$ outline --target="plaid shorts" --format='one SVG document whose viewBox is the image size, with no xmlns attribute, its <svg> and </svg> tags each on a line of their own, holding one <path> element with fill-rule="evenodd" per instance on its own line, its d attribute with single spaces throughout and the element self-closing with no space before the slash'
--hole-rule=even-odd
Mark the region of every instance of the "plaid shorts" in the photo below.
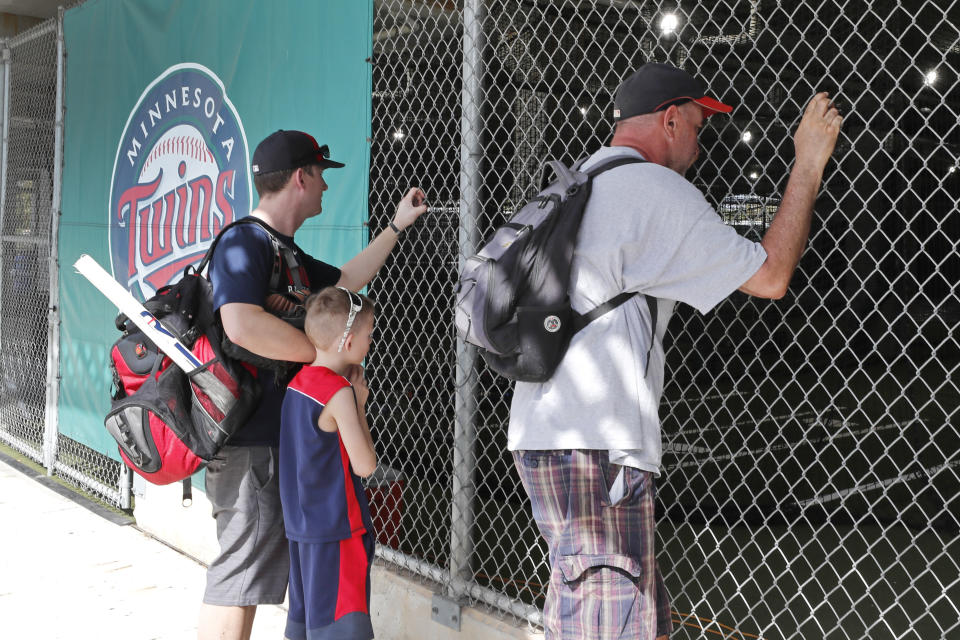
<svg viewBox="0 0 960 640">
<path fill-rule="evenodd" d="M 654 475 L 635 468 L 610 464 L 607 450 L 528 450 L 513 452 L 514 460 L 532 505 L 533 515 L 549 548 L 551 574 L 543 613 L 546 640 L 592 640 L 635 639 L 650 640 L 670 633 L 672 629 L 669 600 L 654 554 Z M 610 490 L 622 469 L 622 498 L 611 505 Z"/>
</svg>

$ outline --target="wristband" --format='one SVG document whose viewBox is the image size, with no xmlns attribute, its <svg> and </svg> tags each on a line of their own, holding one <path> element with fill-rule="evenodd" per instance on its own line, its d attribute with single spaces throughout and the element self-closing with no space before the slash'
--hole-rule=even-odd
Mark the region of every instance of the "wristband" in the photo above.
<svg viewBox="0 0 960 640">
<path fill-rule="evenodd" d="M 389 229 L 390 228 L 394 231 L 397 236 L 401 235 L 402 231 L 401 229 L 397 227 L 393 221 L 388 222 Z"/>
</svg>

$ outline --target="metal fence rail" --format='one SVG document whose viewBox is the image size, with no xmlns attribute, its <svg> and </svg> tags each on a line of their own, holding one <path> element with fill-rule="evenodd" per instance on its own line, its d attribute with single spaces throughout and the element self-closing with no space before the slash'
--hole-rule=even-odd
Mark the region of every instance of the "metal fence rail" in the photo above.
<svg viewBox="0 0 960 640">
<path fill-rule="evenodd" d="M 380 308 L 378 349 L 370 358 L 372 419 L 382 458 L 407 478 L 395 513 L 403 535 L 383 543 L 380 556 L 424 575 L 464 602 L 487 603 L 537 623 L 548 570 L 524 495 L 504 449 L 511 389 L 454 339 L 451 296 L 459 262 L 539 186 L 541 162 L 552 157 L 571 161 L 609 141 L 612 94 L 621 78 L 646 60 L 671 61 L 705 78 L 713 92 L 736 107 L 731 117 L 713 118 L 702 136 L 703 154 L 691 177 L 730 225 L 759 240 L 779 204 L 792 156 L 791 136 L 806 101 L 819 89 L 836 95 L 847 120 L 817 208 L 811 242 L 787 297 L 771 303 L 736 294 L 705 318 L 684 308 L 671 326 L 664 404 L 665 470 L 659 486 L 658 547 L 674 609 L 676 637 L 853 638 L 947 637 L 960 632 L 958 429 L 957 342 L 960 217 L 958 210 L 960 4 L 955 1 L 777 0 L 674 1 L 468 0 L 464 2 L 376 1 L 370 229 L 382 228 L 404 186 L 419 182 L 431 197 L 430 217 L 405 237 L 395 259 L 371 286 Z"/>
</svg>

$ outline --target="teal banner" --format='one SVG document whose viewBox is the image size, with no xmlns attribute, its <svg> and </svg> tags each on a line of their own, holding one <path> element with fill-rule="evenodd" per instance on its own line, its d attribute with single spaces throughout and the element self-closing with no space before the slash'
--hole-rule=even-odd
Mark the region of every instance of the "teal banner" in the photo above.
<svg viewBox="0 0 960 640">
<path fill-rule="evenodd" d="M 338 267 L 365 246 L 368 196 L 373 0 L 206 0 L 202 3 L 167 0 L 90 0 L 64 14 L 66 52 L 63 202 L 59 239 L 61 334 L 60 432 L 118 460 L 117 449 L 102 424 L 110 405 L 111 374 L 107 364 L 109 346 L 120 336 L 114 325 L 116 308 L 71 267 L 81 254 L 89 254 L 141 301 L 179 277 L 186 265 L 197 262 L 220 227 L 247 214 L 258 204 L 250 172 L 250 158 L 258 142 L 277 129 L 303 129 L 331 148 L 331 156 L 346 163 L 346 168 L 324 173 L 329 186 L 322 216 L 311 219 L 297 235 L 298 244 L 314 256 Z"/>
</svg>

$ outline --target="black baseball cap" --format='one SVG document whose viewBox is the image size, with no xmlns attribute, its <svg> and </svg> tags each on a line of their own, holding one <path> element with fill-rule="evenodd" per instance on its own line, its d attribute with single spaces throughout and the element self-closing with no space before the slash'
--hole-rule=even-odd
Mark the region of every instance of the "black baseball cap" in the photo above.
<svg viewBox="0 0 960 640">
<path fill-rule="evenodd" d="M 342 168 L 344 164 L 329 159 L 329 149 L 327 145 L 318 145 L 317 141 L 307 133 L 291 130 L 278 130 L 259 143 L 254 152 L 252 162 L 252 171 L 255 176 L 273 172 L 294 169 L 309 165 L 318 165 L 325 168 Z"/>
<path fill-rule="evenodd" d="M 706 95 L 706 88 L 704 83 L 683 70 L 668 64 L 660 63 L 648 63 L 643 65 L 621 83 L 614 97 L 614 120 L 619 121 L 639 115 L 653 113 L 667 108 L 672 105 L 690 101 L 695 102 L 703 108 L 704 117 L 708 117 L 716 113 L 731 113 L 732 107 Z"/>
</svg>

